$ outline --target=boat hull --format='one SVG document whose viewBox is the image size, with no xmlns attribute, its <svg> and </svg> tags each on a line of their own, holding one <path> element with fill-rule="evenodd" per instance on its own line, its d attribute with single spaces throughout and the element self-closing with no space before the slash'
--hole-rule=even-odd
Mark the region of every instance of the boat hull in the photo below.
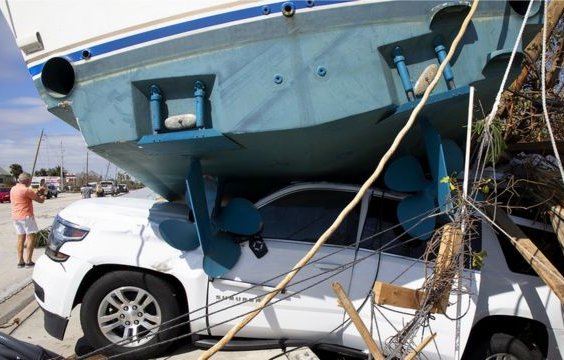
<svg viewBox="0 0 564 360">
<path fill-rule="evenodd" d="M 238 8 L 176 20 L 175 24 L 142 29 L 135 33 L 97 41 L 78 48 L 50 56 L 68 61 L 67 70 L 54 69 L 43 58 L 29 64 L 36 86 L 51 112 L 80 130 L 89 148 L 116 164 L 160 194 L 170 199 L 184 194 L 184 180 L 191 157 L 201 158 L 205 173 L 228 177 L 331 177 L 345 172 L 362 174 L 374 167 L 408 116 L 402 109 L 410 106 L 393 58 L 394 49 L 400 47 L 413 82 L 427 66 L 438 63 L 434 47 L 439 36 L 447 49 L 469 8 L 460 2 L 445 6 L 436 1 L 351 1 L 343 2 L 296 2 L 293 16 L 283 15 L 279 3 L 264 5 L 252 2 Z M 457 89 L 451 89 L 442 81 L 434 91 L 441 103 L 427 115 L 444 137 L 455 137 L 462 135 L 465 103 L 461 98 L 467 85 L 476 86 L 484 107 L 488 107 L 505 69 L 505 55 L 511 50 L 522 18 L 504 2 L 486 1 L 481 4 L 451 63 Z M 156 85 L 162 93 L 161 116 L 165 117 L 196 112 L 197 102 L 193 86 L 197 80 L 204 84 L 203 129 L 155 132 L 151 111 L 151 86 Z M 68 82 L 71 75 L 74 80 L 68 94 L 49 84 Z M 527 34 L 539 24 L 538 16 L 532 16 Z M 405 150 L 417 150 L 418 140 L 404 145 Z M 84 57 L 72 61 L 77 53 Z"/>
</svg>

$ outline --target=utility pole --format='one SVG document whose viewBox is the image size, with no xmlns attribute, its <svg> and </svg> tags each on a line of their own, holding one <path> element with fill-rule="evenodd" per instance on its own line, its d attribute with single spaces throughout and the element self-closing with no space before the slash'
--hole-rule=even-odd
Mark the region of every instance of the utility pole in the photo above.
<svg viewBox="0 0 564 360">
<path fill-rule="evenodd" d="M 64 161 L 63 154 L 63 143 L 61 139 L 61 156 L 60 175 L 60 187 L 62 192 L 64 192 L 65 186 L 64 176 L 63 165 L 63 159 Z"/>
<path fill-rule="evenodd" d="M 108 162 L 104 178 L 104 180 L 108 180 L 108 175 L 109 169 L 111 164 L 109 160 Z"/>
<path fill-rule="evenodd" d="M 89 176 L 88 159 L 88 149 L 86 149 L 86 182 L 85 186 L 87 186 L 89 181 L 87 180 L 89 180 Z"/>
<path fill-rule="evenodd" d="M 40 147 L 41 142 L 43 137 L 44 131 L 44 129 L 42 129 L 38 142 L 35 155 L 34 161 L 33 163 L 31 175 L 32 177 L 33 178 L 35 170 L 37 158 Z"/>
</svg>

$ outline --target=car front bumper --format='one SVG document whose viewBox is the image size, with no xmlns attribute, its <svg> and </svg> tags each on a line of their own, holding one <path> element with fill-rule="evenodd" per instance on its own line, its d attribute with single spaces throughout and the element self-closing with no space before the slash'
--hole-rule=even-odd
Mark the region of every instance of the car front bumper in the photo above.
<svg viewBox="0 0 564 360">
<path fill-rule="evenodd" d="M 33 280 L 35 291 L 35 298 L 45 314 L 45 328 L 49 334 L 59 339 L 63 338 L 67 323 L 74 304 L 76 294 L 83 279 L 93 265 L 89 263 L 73 257 L 64 262 L 56 262 L 43 255 L 37 261 L 33 275 Z"/>
</svg>

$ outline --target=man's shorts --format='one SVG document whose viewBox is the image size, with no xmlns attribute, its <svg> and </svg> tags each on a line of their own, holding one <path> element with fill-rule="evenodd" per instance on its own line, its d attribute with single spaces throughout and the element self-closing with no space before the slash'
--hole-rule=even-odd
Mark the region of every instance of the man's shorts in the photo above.
<svg viewBox="0 0 564 360">
<path fill-rule="evenodd" d="M 24 219 L 20 220 L 13 220 L 16 231 L 17 236 L 18 235 L 29 234 L 37 233 L 38 231 L 38 227 L 36 222 L 34 216 L 29 216 Z"/>
</svg>

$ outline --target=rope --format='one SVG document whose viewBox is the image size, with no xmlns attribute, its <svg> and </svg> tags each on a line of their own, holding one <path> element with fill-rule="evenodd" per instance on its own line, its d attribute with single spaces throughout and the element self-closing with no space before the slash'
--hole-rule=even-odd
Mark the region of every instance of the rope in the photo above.
<svg viewBox="0 0 564 360">
<path fill-rule="evenodd" d="M 551 125 L 547 108 L 546 97 L 546 63 L 547 21 L 547 13 L 548 1 L 544 0 L 544 13 L 543 17 L 545 20 L 543 23 L 542 51 L 541 70 L 541 83 L 542 91 L 541 89 L 543 114 L 547 127 L 550 136 L 551 142 L 563 182 L 564 182 L 564 169 L 559 154 L 556 144 Z M 557 66 L 554 63 L 553 66 Z"/>
<path fill-rule="evenodd" d="M 409 131 L 415 122 L 417 116 L 427 101 L 431 92 L 435 87 L 442 75 L 443 70 L 449 63 L 473 16 L 477 9 L 479 0 L 474 0 L 471 8 L 451 46 L 445 59 L 441 64 L 435 76 L 418 104 L 413 111 L 406 124 L 397 135 L 392 144 L 380 161 L 375 171 L 363 185 L 355 197 L 343 210 L 332 225 L 321 236 L 309 252 L 294 267 L 290 273 L 277 286 L 275 292 L 266 296 L 257 306 L 256 310 L 247 316 L 239 323 L 227 332 L 225 336 L 215 345 L 201 355 L 199 359 L 208 359 L 219 350 L 237 334 L 240 329 L 249 323 L 276 294 L 286 287 L 302 266 L 308 262 L 339 226 L 343 220 L 360 201 L 368 189 L 380 175 L 388 161 L 395 152 L 408 131 Z"/>
<path fill-rule="evenodd" d="M 505 72 L 501 82 L 500 87 L 496 96 L 494 104 L 491 111 L 486 119 L 486 127 L 489 127 L 494 118 L 497 113 L 500 103 L 502 94 L 506 83 L 518 48 L 521 41 L 522 36 L 534 1 L 530 1 L 526 12 L 523 18 L 523 21 L 521 25 L 520 30 L 517 37 Z"/>
</svg>

